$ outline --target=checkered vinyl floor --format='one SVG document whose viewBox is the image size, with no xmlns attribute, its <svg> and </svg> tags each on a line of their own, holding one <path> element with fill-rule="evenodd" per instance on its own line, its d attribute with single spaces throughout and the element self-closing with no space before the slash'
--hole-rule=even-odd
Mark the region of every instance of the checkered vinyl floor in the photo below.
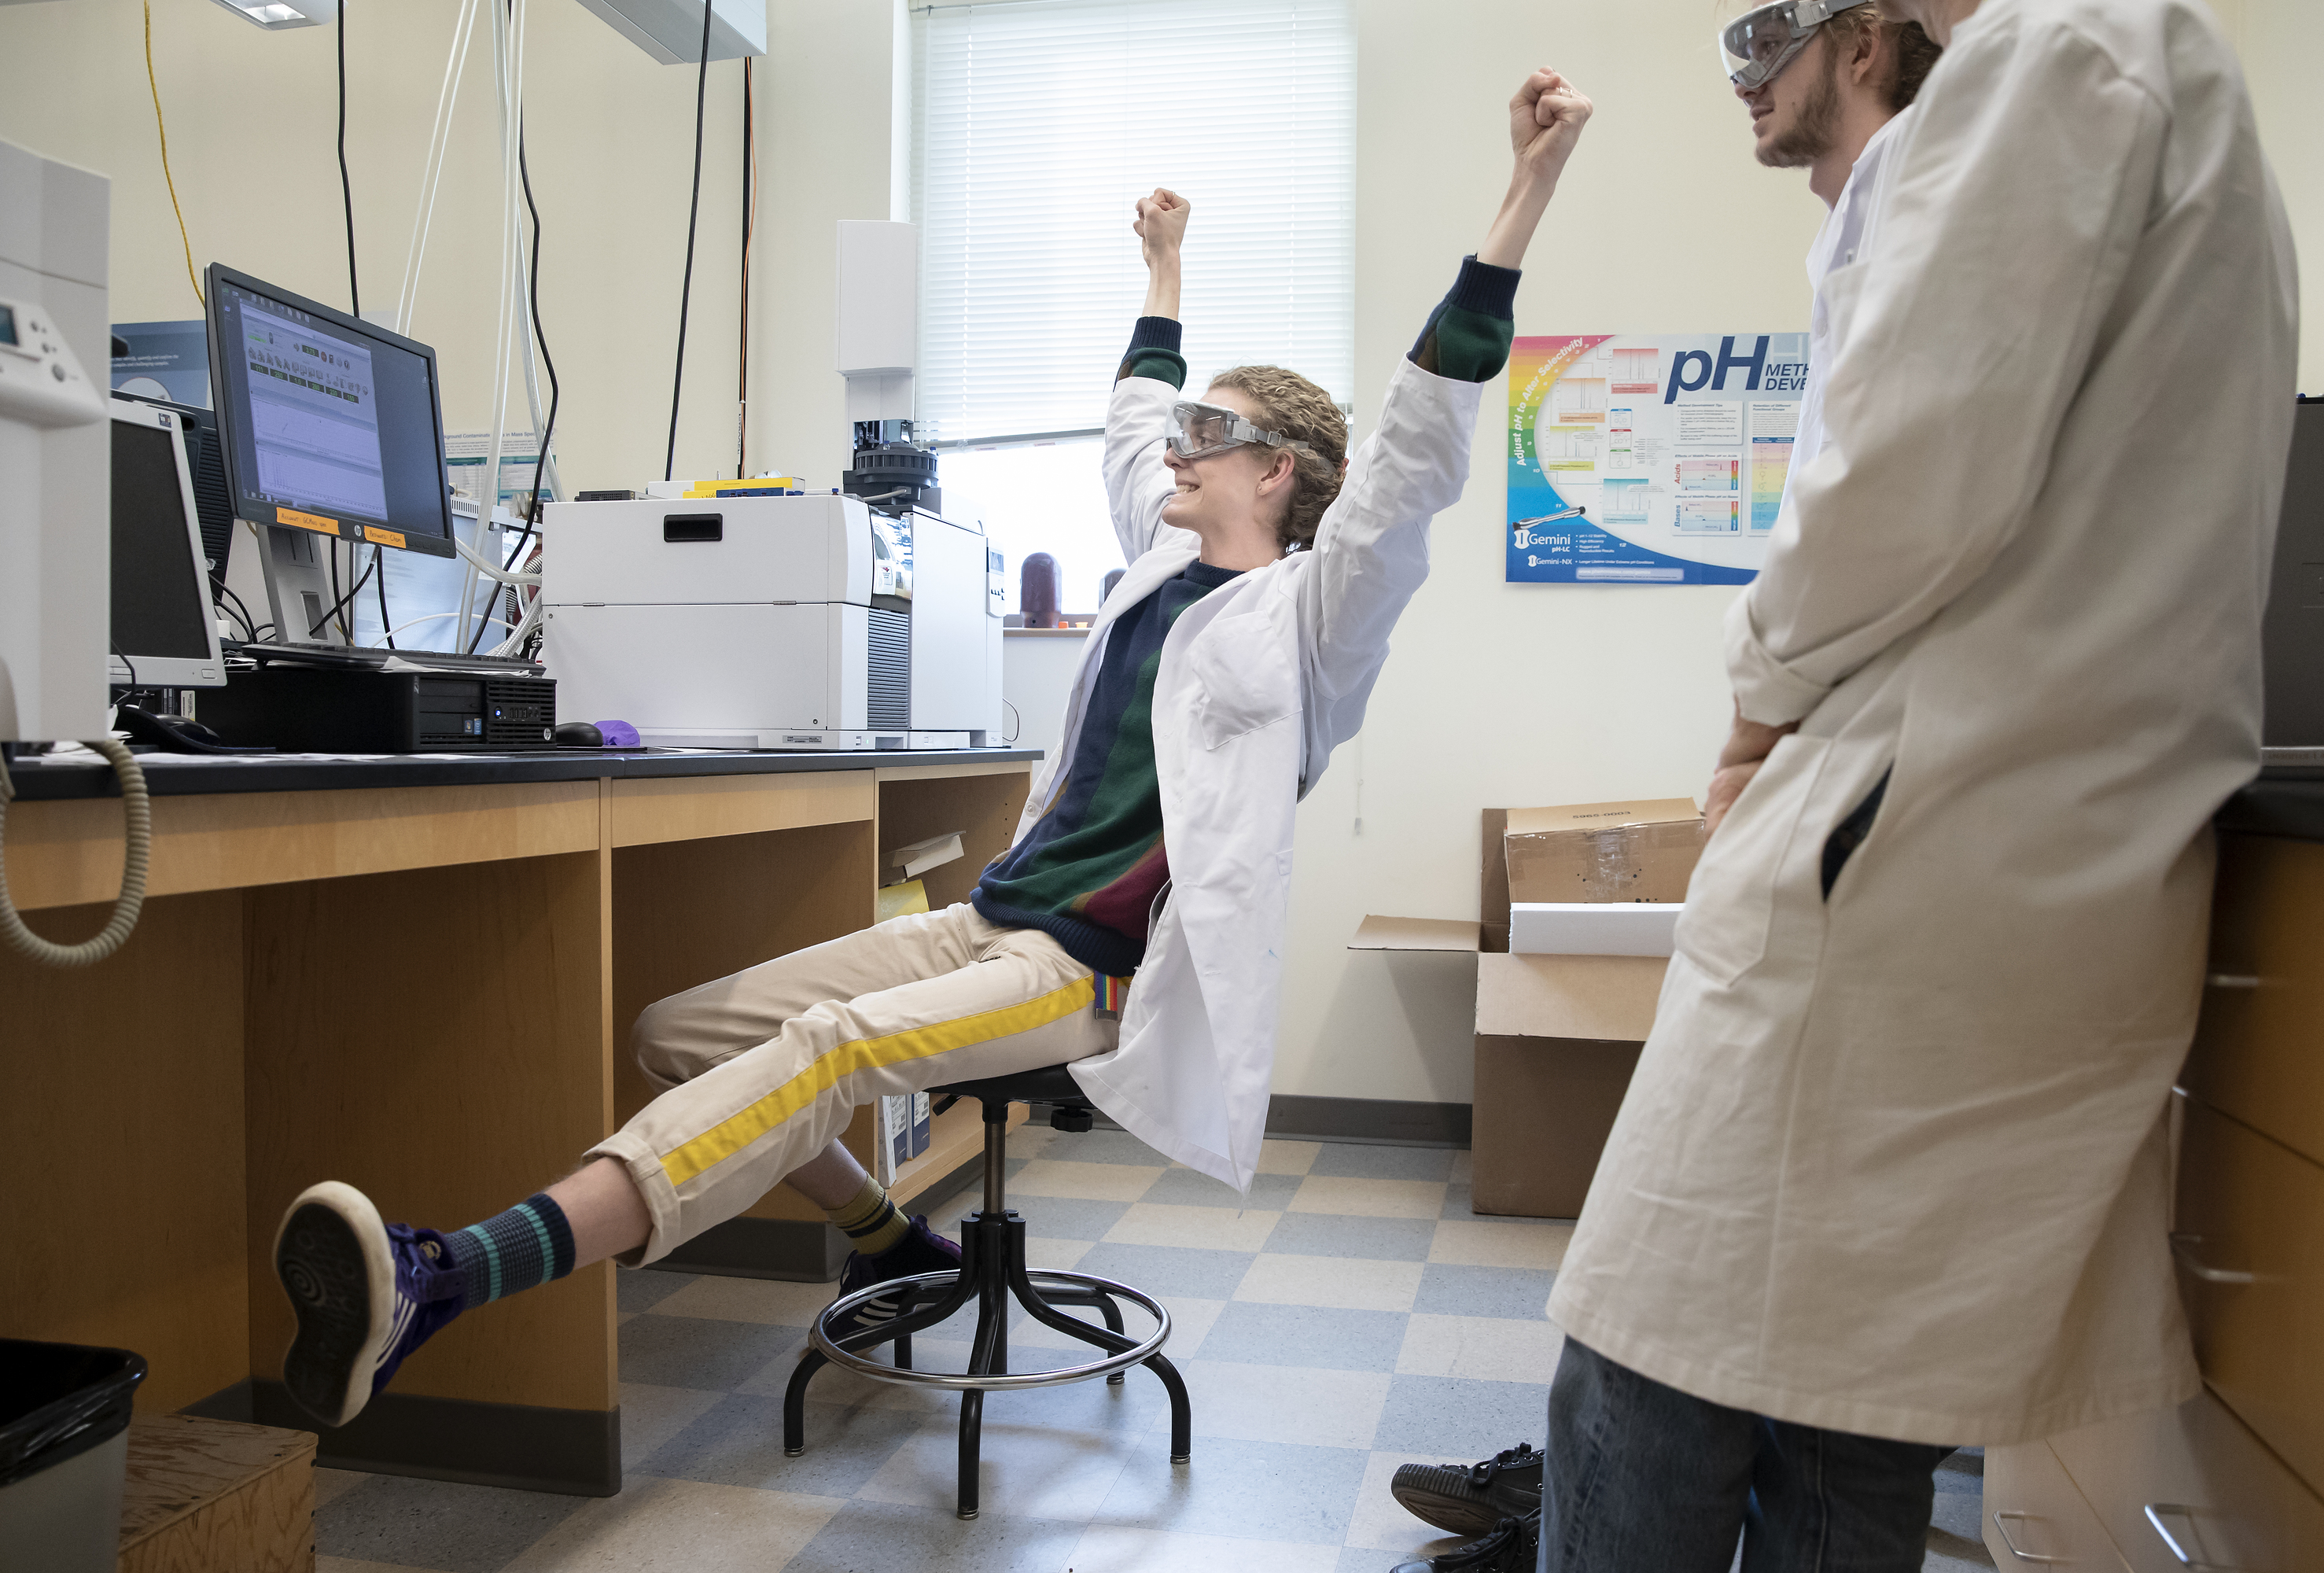
<svg viewBox="0 0 2324 1573">
<path fill-rule="evenodd" d="M 1471 1212 L 1466 1152 L 1269 1141 L 1249 1201 L 1114 1131 L 1069 1136 L 1027 1125 L 1010 1137 L 1010 1203 L 1028 1219 L 1033 1265 L 1092 1272 L 1144 1288 L 1172 1313 L 1171 1355 L 1190 1387 L 1195 1442 L 1190 1464 L 1170 1465 L 1167 1402 L 1152 1374 L 1134 1369 L 1121 1389 L 1094 1383 L 987 1398 L 979 1520 L 954 1518 L 956 1401 L 824 1370 L 811 1386 L 805 1456 L 781 1455 L 780 1396 L 808 1324 L 834 1287 L 646 1271 L 620 1275 L 624 1491 L 602 1501 L 318 1469 L 318 1573 L 546 1573 L 556 1570 L 835 1573 L 937 1566 L 954 1573 L 1176 1573 L 1246 1568 L 1277 1573 L 1382 1573 L 1407 1551 L 1453 1545 L 1394 1505 L 1387 1482 L 1403 1462 L 1466 1462 L 1543 1433 L 1547 1386 L 1562 1340 L 1543 1309 L 1570 1229 L 1559 1224 L 1480 1217 Z M 1940 1470 L 1927 1573 L 1991 1568 L 1979 1535 L 1978 1460 L 1960 1456 Z M 1011 1332 L 1012 1369 L 1077 1362 L 1088 1348 L 1024 1319 Z M 915 1339 L 921 1369 L 964 1369 L 971 1315 Z M 929 1209 L 949 1232 L 975 1199 L 964 1193 Z M 1132 1333 L 1151 1323 L 1126 1306 Z"/>
</svg>

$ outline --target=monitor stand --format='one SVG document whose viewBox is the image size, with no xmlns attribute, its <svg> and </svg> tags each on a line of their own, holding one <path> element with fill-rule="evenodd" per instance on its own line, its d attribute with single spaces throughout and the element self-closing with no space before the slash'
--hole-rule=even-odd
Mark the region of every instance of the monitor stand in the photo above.
<svg viewBox="0 0 2324 1573">
<path fill-rule="evenodd" d="M 348 642 L 338 627 L 338 618 L 328 615 L 335 603 L 328 549 L 337 537 L 282 525 L 261 525 L 262 558 L 271 616 L 275 625 L 274 643 L 346 645 Z M 343 581 L 338 594 L 345 595 L 348 587 Z"/>
</svg>

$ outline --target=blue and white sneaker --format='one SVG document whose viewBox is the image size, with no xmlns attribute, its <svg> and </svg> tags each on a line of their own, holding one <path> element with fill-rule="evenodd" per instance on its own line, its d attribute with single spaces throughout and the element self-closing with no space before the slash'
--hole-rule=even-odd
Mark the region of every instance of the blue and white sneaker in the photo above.
<svg viewBox="0 0 2324 1573">
<path fill-rule="evenodd" d="M 911 1217 L 911 1230 L 906 1238 L 887 1252 L 870 1256 L 852 1253 L 845 1265 L 837 1299 L 885 1282 L 930 1272 L 959 1271 L 963 1255 L 958 1245 L 930 1229 L 923 1214 Z M 866 1301 L 844 1322 L 833 1325 L 828 1331 L 836 1338 L 874 1328 L 893 1320 L 902 1310 L 903 1291 Z"/>
<path fill-rule="evenodd" d="M 452 1266 L 439 1233 L 384 1223 L 369 1199 L 348 1184 L 327 1180 L 301 1193 L 286 1212 L 274 1244 L 273 1263 L 297 1317 L 298 1329 L 284 1359 L 284 1381 L 292 1398 L 326 1427 L 351 1422 L 412 1352 L 465 1309 L 466 1276 Z"/>
</svg>

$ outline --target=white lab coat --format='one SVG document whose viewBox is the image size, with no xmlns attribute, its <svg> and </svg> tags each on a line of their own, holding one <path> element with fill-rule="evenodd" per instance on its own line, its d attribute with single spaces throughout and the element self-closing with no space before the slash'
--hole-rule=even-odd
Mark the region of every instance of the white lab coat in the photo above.
<svg viewBox="0 0 2324 1573">
<path fill-rule="evenodd" d="M 1896 167 L 1886 156 L 1914 109 L 1909 106 L 1878 128 L 1859 152 L 1842 190 L 1824 219 L 1807 255 L 1806 267 L 1814 299 L 1812 309 L 1808 380 L 1803 393 L 1787 482 L 1822 450 L 1827 434 L 1822 414 L 1824 371 L 1833 354 L 1831 312 L 1822 292 L 1825 280 L 1836 269 L 1849 266 L 1869 253 L 1877 234 L 1884 173 Z"/>
<path fill-rule="evenodd" d="M 2197 1389 L 2166 1240 L 2166 1099 L 2197 1014 L 2212 868 L 2211 815 L 2258 763 L 2260 625 L 2292 420 L 2297 307 L 2292 246 L 2233 54 L 2200 0 L 1987 0 L 1957 32 L 1897 140 L 1873 254 L 1824 281 L 1836 351 L 1827 371 L 1829 445 L 1796 478 L 1763 572 L 1729 613 L 1727 662 L 1744 715 L 1803 727 L 1780 743 L 1704 850 L 1649 1040 L 1549 1303 L 1567 1333 L 1623 1365 L 1713 1402 L 1804 1423 L 1936 1444 L 2008 1443 L 2184 1399 Z M 1883 806 L 1826 899 L 1820 874 L 1829 834 L 1893 767 Z"/>
<path fill-rule="evenodd" d="M 1354 456 L 1341 493 L 1322 521 L 1314 550 L 1294 553 L 1212 591 L 1175 620 L 1160 652 L 1151 713 L 1171 884 L 1152 925 L 1144 962 L 1128 995 L 1116 1050 L 1074 1063 L 1073 1074 L 1102 1110 L 1162 1154 L 1247 1191 L 1263 1138 L 1274 1052 L 1296 802 L 1323 773 L 1334 746 L 1358 731 L 1395 622 L 1428 572 L 1427 525 L 1460 495 L 1465 480 L 1482 385 L 1438 376 L 1399 360 L 1375 430 Z M 1116 383 L 1108 412 L 1103 465 L 1111 511 L 1129 566 L 1092 631 L 1069 698 L 1062 739 L 1031 791 L 1019 837 L 1048 810 L 1071 762 L 1113 619 L 1198 559 L 1197 537 L 1160 522 L 1175 485 L 1162 459 L 1169 409 L 1181 393 L 1166 381 L 1131 377 Z"/>
</svg>

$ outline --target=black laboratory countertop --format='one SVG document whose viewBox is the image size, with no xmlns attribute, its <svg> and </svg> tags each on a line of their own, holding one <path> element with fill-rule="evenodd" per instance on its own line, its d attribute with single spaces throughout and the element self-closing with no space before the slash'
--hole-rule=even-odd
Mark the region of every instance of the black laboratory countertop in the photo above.
<svg viewBox="0 0 2324 1573">
<path fill-rule="evenodd" d="M 585 780 L 743 775 L 1039 761 L 1040 749 L 990 748 L 945 751 L 861 751 L 818 753 L 556 750 L 524 753 L 410 756 L 205 756 L 147 753 L 138 754 L 152 796 L 516 783 Z M 26 801 L 118 796 L 118 782 L 110 765 L 90 754 L 78 754 L 58 759 L 43 755 L 15 760 L 9 766 L 17 800 Z"/>
<path fill-rule="evenodd" d="M 2260 778 L 2240 791 L 2224 806 L 2215 822 L 2221 832 L 2324 841 L 2324 765 L 2273 766 L 2263 770 Z"/>
</svg>

